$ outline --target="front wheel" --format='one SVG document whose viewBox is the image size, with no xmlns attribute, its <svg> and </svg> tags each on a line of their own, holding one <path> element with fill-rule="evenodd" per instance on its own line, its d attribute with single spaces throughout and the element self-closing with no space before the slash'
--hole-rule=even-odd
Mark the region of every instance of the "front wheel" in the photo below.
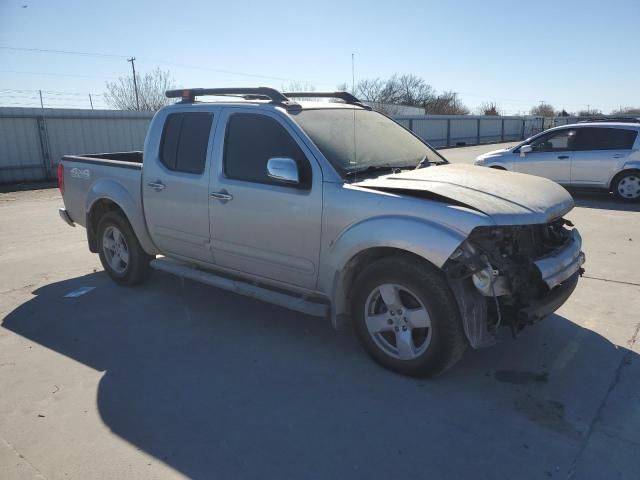
<svg viewBox="0 0 640 480">
<path fill-rule="evenodd" d="M 619 174 L 613 182 L 612 189 L 617 198 L 628 201 L 640 201 L 640 171 L 626 171 Z"/>
<path fill-rule="evenodd" d="M 99 223 L 97 231 L 98 237 L 98 251 L 101 262 L 105 270 L 114 281 L 123 285 L 133 285 L 141 282 L 148 276 L 150 269 L 149 264 L 152 258 L 142 248 L 128 221 L 121 215 L 115 212 L 109 212 L 102 217 Z"/>
<path fill-rule="evenodd" d="M 398 255 L 379 260 L 366 267 L 356 279 L 352 308 L 354 326 L 362 345 L 372 358 L 383 366 L 396 372 L 412 376 L 432 376 L 441 373 L 455 364 L 465 351 L 467 344 L 457 304 L 443 274 L 431 265 L 408 256 Z"/>
</svg>

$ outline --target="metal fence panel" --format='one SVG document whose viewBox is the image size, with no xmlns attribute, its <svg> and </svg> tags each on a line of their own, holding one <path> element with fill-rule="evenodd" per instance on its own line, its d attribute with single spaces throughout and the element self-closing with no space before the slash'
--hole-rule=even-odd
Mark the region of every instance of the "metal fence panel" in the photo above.
<svg viewBox="0 0 640 480">
<path fill-rule="evenodd" d="M 33 118 L 0 118 L 0 183 L 11 183 L 19 181 L 32 181 L 44 178 L 45 172 L 37 120 Z"/>
<path fill-rule="evenodd" d="M 412 131 L 421 138 L 427 140 L 432 145 L 436 147 L 447 146 L 447 126 L 448 120 L 444 119 L 414 119 L 411 121 L 412 125 Z"/>
<path fill-rule="evenodd" d="M 99 153 L 114 151 L 142 150 L 149 122 L 153 116 L 153 112 L 131 112 L 103 110 L 49 109 L 27 108 L 5 108 L 0 108 L 0 183 L 12 183 L 50 179 L 55 177 L 55 170 L 61 157 L 66 154 Z"/>
<path fill-rule="evenodd" d="M 479 122 L 480 130 L 479 134 L 481 141 L 489 143 L 498 142 L 502 141 L 502 125 L 503 123 L 501 118 L 495 118 L 491 117 L 486 119 L 480 119 L 480 124 Z"/>
<path fill-rule="evenodd" d="M 52 167 L 56 166 L 62 156 L 67 154 L 100 153 L 120 151 L 142 150 L 149 122 L 147 119 L 89 118 L 84 119 L 74 118 L 56 118 L 47 120 L 47 126 L 52 162 Z"/>
<path fill-rule="evenodd" d="M 522 131 L 523 123 L 522 119 L 506 118 L 504 120 L 504 141 L 514 141 L 522 139 Z"/>
<path fill-rule="evenodd" d="M 543 117 L 473 116 L 469 115 L 403 115 L 394 117 L 395 120 L 435 147 L 441 147 L 461 145 L 472 145 L 486 143 L 507 142 L 521 140 L 541 131 L 543 127 Z"/>
<path fill-rule="evenodd" d="M 478 143 L 478 120 L 474 118 L 459 117 L 451 120 L 450 135 L 450 145 L 454 146 L 464 144 L 474 144 Z"/>
</svg>

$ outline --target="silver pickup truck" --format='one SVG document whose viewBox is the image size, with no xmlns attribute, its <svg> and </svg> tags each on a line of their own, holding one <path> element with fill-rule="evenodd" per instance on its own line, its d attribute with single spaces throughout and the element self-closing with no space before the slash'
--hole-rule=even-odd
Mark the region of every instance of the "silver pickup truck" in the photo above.
<svg viewBox="0 0 640 480">
<path fill-rule="evenodd" d="M 304 313 L 330 318 L 335 327 L 351 322 L 365 350 L 383 366 L 408 375 L 423 376 L 439 374 L 459 360 L 468 345 L 475 348 L 494 344 L 501 325 L 515 333 L 559 308 L 575 289 L 584 261 L 579 234 L 563 216 L 573 208 L 572 197 L 560 186 L 544 178 L 465 165 L 452 165 L 419 138 L 390 119 L 368 108 L 347 92 L 281 92 L 266 88 L 170 90 L 167 95 L 182 100 L 157 112 L 150 125 L 143 151 L 63 157 L 57 172 L 65 206 L 59 213 L 66 223 L 86 227 L 90 251 L 98 253 L 105 270 L 117 283 L 131 285 L 141 282 L 153 268 L 267 301 Z M 196 102 L 195 96 L 225 97 L 217 102 Z M 294 101 L 325 96 L 333 101 Z"/>
</svg>

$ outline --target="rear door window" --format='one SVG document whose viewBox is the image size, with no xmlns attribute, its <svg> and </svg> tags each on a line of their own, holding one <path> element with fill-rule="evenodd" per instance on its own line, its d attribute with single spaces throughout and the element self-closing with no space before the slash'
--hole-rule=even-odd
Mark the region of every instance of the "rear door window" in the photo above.
<svg viewBox="0 0 640 480">
<path fill-rule="evenodd" d="M 585 127 L 577 130 L 576 143 L 576 150 L 622 150 L 631 149 L 635 142 L 637 135 L 637 130 L 618 128 L 594 127 Z"/>
<path fill-rule="evenodd" d="M 187 113 L 172 113 L 166 119 L 161 143 L 160 160 L 169 170 L 195 174 L 202 174 L 205 168 L 208 143 L 213 119 L 213 114 L 206 112 L 191 112 Z"/>
</svg>

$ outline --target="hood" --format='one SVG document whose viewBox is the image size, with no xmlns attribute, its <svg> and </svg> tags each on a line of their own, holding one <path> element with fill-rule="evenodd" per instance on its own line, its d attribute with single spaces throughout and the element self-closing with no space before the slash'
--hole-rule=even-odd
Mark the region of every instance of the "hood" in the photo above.
<svg viewBox="0 0 640 480">
<path fill-rule="evenodd" d="M 476 157 L 476 160 L 479 160 L 487 158 L 494 156 L 500 156 L 506 153 L 511 151 L 513 147 L 508 147 L 510 148 L 505 148 L 491 151 L 484 153 Z"/>
<path fill-rule="evenodd" d="M 564 188 L 552 181 L 541 177 L 462 164 L 449 164 L 418 169 L 358 182 L 357 186 L 385 191 L 403 195 L 423 197 L 466 207 L 479 211 L 491 217 L 497 224 L 506 225 L 541 224 L 563 216 L 573 208 L 573 198 Z"/>
<path fill-rule="evenodd" d="M 502 148 L 499 150 L 493 150 L 489 152 L 477 156 L 475 161 L 478 162 L 489 159 L 493 157 L 501 157 L 509 153 L 513 150 L 514 147 L 511 147 L 507 148 Z"/>
</svg>

